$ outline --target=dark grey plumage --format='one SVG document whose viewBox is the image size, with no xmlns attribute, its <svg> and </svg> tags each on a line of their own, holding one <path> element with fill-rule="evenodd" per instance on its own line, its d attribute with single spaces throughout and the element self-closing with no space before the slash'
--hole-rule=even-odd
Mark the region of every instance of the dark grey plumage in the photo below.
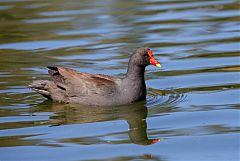
<svg viewBox="0 0 240 161">
<path fill-rule="evenodd" d="M 54 81 L 41 80 L 37 80 L 32 82 L 29 87 L 42 95 L 47 98 L 58 102 L 71 103 L 99 106 L 109 106 L 126 104 L 146 99 L 146 87 L 144 77 L 145 67 L 150 64 L 150 58 L 147 52 L 151 49 L 145 48 L 137 48 L 134 52 L 129 61 L 127 75 L 122 79 L 118 78 L 100 74 L 90 74 L 76 71 L 68 68 L 60 67 L 49 67 L 48 73 Z"/>
</svg>

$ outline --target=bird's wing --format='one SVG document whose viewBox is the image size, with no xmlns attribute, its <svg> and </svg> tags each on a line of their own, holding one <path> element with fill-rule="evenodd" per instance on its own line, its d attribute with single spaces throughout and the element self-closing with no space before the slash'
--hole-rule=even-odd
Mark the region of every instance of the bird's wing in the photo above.
<svg viewBox="0 0 240 161">
<path fill-rule="evenodd" d="M 68 68 L 60 67 L 47 67 L 51 70 L 48 71 L 50 76 L 54 79 L 53 80 L 59 89 L 66 90 L 66 94 L 69 96 L 82 96 L 98 94 L 99 95 L 108 95 L 113 93 L 116 89 L 116 84 L 119 79 L 113 77 L 100 74 L 90 74 L 76 71 Z"/>
</svg>

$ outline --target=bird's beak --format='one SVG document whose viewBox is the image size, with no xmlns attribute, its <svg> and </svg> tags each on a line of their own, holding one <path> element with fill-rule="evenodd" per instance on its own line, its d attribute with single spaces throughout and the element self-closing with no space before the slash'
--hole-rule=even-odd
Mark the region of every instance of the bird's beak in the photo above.
<svg viewBox="0 0 240 161">
<path fill-rule="evenodd" d="M 155 59 L 153 55 L 151 50 L 149 48 L 148 53 L 149 57 L 150 55 L 150 64 L 153 65 L 157 67 L 161 67 L 160 63 Z"/>
</svg>

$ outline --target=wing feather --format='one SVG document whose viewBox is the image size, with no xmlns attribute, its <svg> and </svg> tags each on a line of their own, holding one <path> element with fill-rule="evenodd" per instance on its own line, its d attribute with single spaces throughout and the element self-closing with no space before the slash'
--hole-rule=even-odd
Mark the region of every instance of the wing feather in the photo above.
<svg viewBox="0 0 240 161">
<path fill-rule="evenodd" d="M 49 70 L 49 74 L 53 79 L 54 83 L 61 88 L 66 90 L 66 94 L 71 97 L 78 96 L 95 95 L 93 94 L 102 95 L 108 95 L 114 93 L 116 86 L 116 84 L 119 79 L 113 77 L 100 74 L 90 74 L 76 71 L 68 68 L 60 67 L 47 67 L 51 70 Z"/>
</svg>

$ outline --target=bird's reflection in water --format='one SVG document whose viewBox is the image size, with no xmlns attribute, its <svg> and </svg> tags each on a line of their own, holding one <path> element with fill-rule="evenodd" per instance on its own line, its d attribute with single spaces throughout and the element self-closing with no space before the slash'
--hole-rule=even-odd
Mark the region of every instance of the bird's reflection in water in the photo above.
<svg viewBox="0 0 240 161">
<path fill-rule="evenodd" d="M 129 127 L 128 134 L 131 142 L 135 144 L 146 145 L 150 145 L 158 142 L 160 139 L 149 139 L 147 133 L 147 124 L 146 120 L 148 112 L 145 102 L 140 102 L 124 106 L 106 107 L 96 107 L 90 106 L 63 104 L 53 103 L 46 101 L 34 110 L 41 111 L 50 111 L 56 114 L 50 117 L 50 125 L 54 126 L 66 124 L 81 124 L 88 123 L 101 122 L 115 120 L 123 120 L 127 121 Z"/>
</svg>

